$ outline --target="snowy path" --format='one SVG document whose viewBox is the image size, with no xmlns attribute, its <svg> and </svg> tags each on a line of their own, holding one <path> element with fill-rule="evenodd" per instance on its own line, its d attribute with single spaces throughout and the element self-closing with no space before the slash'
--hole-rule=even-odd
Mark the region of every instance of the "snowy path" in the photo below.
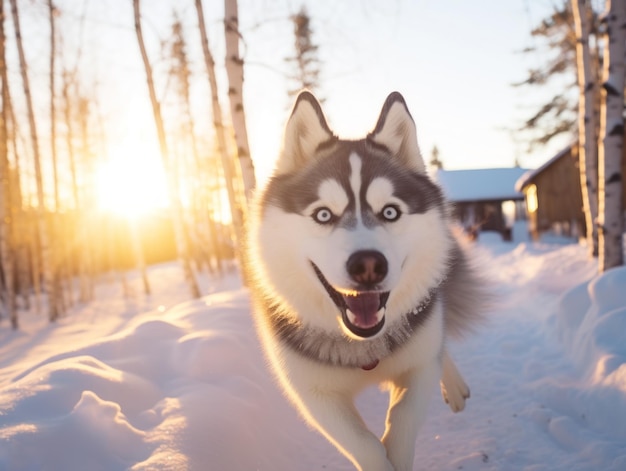
<svg viewBox="0 0 626 471">
<path fill-rule="evenodd" d="M 492 266 L 492 276 L 496 281 L 498 308 L 490 313 L 489 321 L 479 332 L 451 348 L 454 358 L 471 387 L 472 395 L 464 412 L 453 415 L 438 397 L 434 397 L 429 418 L 417 441 L 414 470 L 507 470 L 557 471 L 626 470 L 626 446 L 623 441 L 590 430 L 585 424 L 584 414 L 575 398 L 566 396 L 575 393 L 580 375 L 567 357 L 554 329 L 554 317 L 560 296 L 568 289 L 593 275 L 595 267 L 587 261 L 581 247 L 569 246 L 559 249 L 521 246 L 510 252 L 505 244 L 489 246 L 482 259 Z M 360 402 L 362 408 L 377 408 L 367 414 L 371 424 L 381 431 L 385 398 L 380 394 L 371 394 Z"/>
<path fill-rule="evenodd" d="M 352 470 L 352 466 L 321 437 L 306 427 L 278 392 L 266 370 L 250 320 L 247 293 L 243 290 L 227 291 L 193 302 L 178 304 L 187 297 L 177 266 L 167 265 L 152 268 L 155 295 L 122 300 L 115 285 L 101 286 L 97 302 L 78 310 L 51 327 L 41 317 L 25 316 L 23 332 L 13 333 L 0 326 L 0 470 L 185 470 L 236 471 L 259 470 L 283 471 Z M 576 246 L 538 246 L 492 243 L 481 247 L 483 264 L 490 267 L 499 304 L 480 331 L 450 348 L 473 393 L 465 412 L 454 414 L 434 395 L 429 416 L 416 444 L 415 470 L 626 471 L 626 425 L 617 430 L 614 425 L 626 418 L 626 378 L 613 376 L 611 387 L 592 385 L 571 359 L 557 332 L 558 301 L 564 292 L 592 276 L 596 268 L 586 260 L 584 248 Z M 373 431 L 382 432 L 387 397 L 373 388 L 358 398 L 358 406 Z M 231 290 L 239 285 L 236 275 L 220 280 L 202 279 L 205 292 Z M 613 364 L 623 357 L 613 355 Z"/>
<path fill-rule="evenodd" d="M 425 469 L 450 470 L 614 470 L 626 470 L 626 447 L 618 441 L 592 432 L 585 425 L 584 413 L 571 408 L 574 401 L 567 397 L 568 385 L 574 387 L 579 376 L 566 356 L 554 329 L 554 318 L 559 296 L 575 283 L 592 275 L 595 267 L 590 267 L 579 247 L 570 246 L 555 252 L 537 250 L 530 253 L 523 246 L 498 256 L 493 261 L 494 276 L 498 279 L 499 308 L 491 314 L 491 321 L 475 336 L 453 349 L 453 353 L 472 388 L 472 397 L 465 412 L 451 416 L 441 404 L 434 403 L 430 421 L 423 430 L 416 463 Z"/>
</svg>

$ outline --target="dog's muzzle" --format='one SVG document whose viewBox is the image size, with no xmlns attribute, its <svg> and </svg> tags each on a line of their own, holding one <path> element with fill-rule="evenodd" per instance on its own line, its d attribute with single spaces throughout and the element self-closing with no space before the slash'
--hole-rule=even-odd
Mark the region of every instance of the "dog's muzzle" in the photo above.
<svg viewBox="0 0 626 471">
<path fill-rule="evenodd" d="M 341 312 L 343 325 L 354 335 L 361 338 L 373 337 L 381 331 L 385 322 L 385 308 L 390 292 L 375 289 L 387 274 L 387 262 L 383 255 L 374 251 L 359 251 L 351 255 L 346 265 L 349 275 L 357 284 L 356 290 L 349 294 L 343 294 L 333 288 L 316 265 L 311 262 L 315 273 L 331 299 Z"/>
</svg>

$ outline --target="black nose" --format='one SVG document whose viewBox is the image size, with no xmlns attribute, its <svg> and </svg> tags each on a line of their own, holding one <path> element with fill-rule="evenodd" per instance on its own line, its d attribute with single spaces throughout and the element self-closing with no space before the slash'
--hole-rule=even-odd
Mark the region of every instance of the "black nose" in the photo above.
<svg viewBox="0 0 626 471">
<path fill-rule="evenodd" d="M 372 287 L 382 281 L 388 273 L 388 264 L 386 259 L 383 254 L 377 251 L 369 250 L 362 250 L 354 253 L 350 256 L 346 264 L 348 273 L 353 280 L 366 287 Z"/>
</svg>

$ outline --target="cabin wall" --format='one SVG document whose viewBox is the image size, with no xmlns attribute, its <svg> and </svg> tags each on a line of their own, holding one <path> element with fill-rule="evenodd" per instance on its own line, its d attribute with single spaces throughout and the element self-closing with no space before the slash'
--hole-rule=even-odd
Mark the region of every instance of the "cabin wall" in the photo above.
<svg viewBox="0 0 626 471">
<path fill-rule="evenodd" d="M 575 145 L 565 151 L 560 158 L 555 158 L 554 162 L 534 175 L 531 180 L 527 181 L 523 189 L 526 205 L 526 210 L 529 223 L 529 230 L 534 239 L 538 239 L 541 232 L 557 230 L 566 235 L 575 236 L 586 234 L 586 227 L 583 209 L 578 156 L 578 147 Z M 622 162 L 622 179 L 626 181 L 626 134 L 625 137 Z M 626 186 L 623 187 L 622 200 L 624 214 L 625 234 L 626 232 Z M 626 251 L 626 236 L 624 246 Z"/>
<path fill-rule="evenodd" d="M 578 163 L 578 156 L 570 151 L 534 177 L 531 184 L 523 188 L 526 197 L 529 222 L 529 228 L 534 239 L 538 239 L 540 233 L 553 230 L 568 236 L 577 236 L 585 233 L 585 224 L 584 220 Z M 536 205 L 531 202 L 533 192 L 536 193 Z"/>
</svg>

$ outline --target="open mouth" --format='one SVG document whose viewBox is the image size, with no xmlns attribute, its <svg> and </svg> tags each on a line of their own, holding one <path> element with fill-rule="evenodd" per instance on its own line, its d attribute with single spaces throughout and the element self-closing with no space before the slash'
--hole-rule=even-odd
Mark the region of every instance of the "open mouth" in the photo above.
<svg viewBox="0 0 626 471">
<path fill-rule="evenodd" d="M 385 307 L 390 293 L 387 291 L 358 291 L 354 294 L 342 294 L 333 288 L 316 265 L 311 262 L 314 270 L 318 278 L 326 290 L 332 300 L 339 309 L 342 315 L 342 320 L 345 326 L 350 332 L 359 337 L 366 338 L 371 337 L 380 332 L 384 325 L 385 319 Z"/>
</svg>

